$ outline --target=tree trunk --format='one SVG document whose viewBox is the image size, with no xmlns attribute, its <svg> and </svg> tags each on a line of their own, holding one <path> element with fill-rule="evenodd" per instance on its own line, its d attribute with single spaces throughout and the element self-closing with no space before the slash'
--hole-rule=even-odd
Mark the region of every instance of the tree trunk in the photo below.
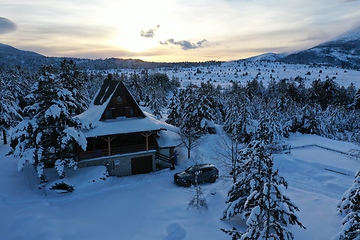
<svg viewBox="0 0 360 240">
<path fill-rule="evenodd" d="M 188 145 L 187 147 L 188 153 L 188 159 L 189 159 L 191 154 L 191 150 L 193 146 L 192 145 L 192 141 L 190 135 L 187 140 L 188 142 L 187 141 Z"/>
<path fill-rule="evenodd" d="M 2 130 L 3 134 L 3 140 L 4 144 L 7 144 L 7 140 L 6 133 L 5 129 Z"/>
</svg>

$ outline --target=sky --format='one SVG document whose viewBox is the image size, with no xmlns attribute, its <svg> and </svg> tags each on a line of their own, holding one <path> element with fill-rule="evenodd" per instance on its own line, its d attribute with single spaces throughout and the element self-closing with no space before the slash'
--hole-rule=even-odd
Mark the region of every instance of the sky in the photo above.
<svg viewBox="0 0 360 240">
<path fill-rule="evenodd" d="M 309 48 L 339 35 L 360 25 L 360 0 L 203 0 L 77 0 L 2 0 L 0 4 L 0 43 L 7 44 L 20 49 L 32 51 L 48 56 L 92 58 L 133 58 L 157 62 L 202 61 L 227 61 L 245 58 L 269 52 L 287 53 Z"/>
</svg>

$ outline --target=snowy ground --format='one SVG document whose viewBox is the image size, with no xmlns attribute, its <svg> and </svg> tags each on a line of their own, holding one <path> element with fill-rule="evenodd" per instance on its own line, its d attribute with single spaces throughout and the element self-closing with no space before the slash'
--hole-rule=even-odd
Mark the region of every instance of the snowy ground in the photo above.
<svg viewBox="0 0 360 240">
<path fill-rule="evenodd" d="M 185 159 L 185 149 L 180 149 L 180 162 L 175 171 L 167 169 L 153 173 L 119 178 L 113 177 L 102 180 L 104 168 L 98 167 L 78 169 L 76 173 L 68 172 L 66 181 L 75 185 L 75 192 L 63 194 L 47 189 L 38 191 L 35 172 L 31 166 L 26 166 L 23 172 L 17 172 L 17 160 L 10 156 L 5 156 L 10 147 L 0 144 L 0 239 L 12 240 L 71 239 L 103 240 L 122 239 L 158 239 L 162 240 L 199 239 L 231 239 L 219 229 L 221 228 L 244 227 L 244 222 L 238 218 L 227 222 L 219 219 L 225 204 L 226 195 L 231 182 L 226 165 L 221 157 L 223 137 L 219 134 L 206 136 L 192 153 L 192 159 Z M 283 191 L 300 207 L 299 219 L 308 228 L 305 230 L 291 226 L 290 230 L 294 233 L 295 239 L 320 240 L 331 239 L 339 230 L 342 217 L 336 213 L 336 205 L 344 192 L 352 185 L 356 171 L 360 169 L 360 161 L 340 152 L 346 153 L 355 146 L 348 143 L 334 141 L 311 135 L 294 134 L 288 140 L 292 147 L 290 154 L 275 154 L 275 166 L 289 183 L 289 188 Z M 195 162 L 213 162 L 221 169 L 221 177 L 215 184 L 203 184 L 202 187 L 209 209 L 201 211 L 187 206 L 194 193 L 194 189 L 176 186 L 173 182 L 173 173 L 182 170 Z"/>
<path fill-rule="evenodd" d="M 199 86 L 204 82 L 212 82 L 215 86 L 219 85 L 225 87 L 231 85 L 231 82 L 236 82 L 244 84 L 256 78 L 266 86 L 272 77 L 277 82 L 283 79 L 293 79 L 298 76 L 302 78 L 306 86 L 309 87 L 314 80 L 319 80 L 324 81 L 331 78 L 341 86 L 348 87 L 352 82 L 356 88 L 360 88 L 360 71 L 348 69 L 342 69 L 338 67 L 322 66 L 312 66 L 301 64 L 288 64 L 279 62 L 255 61 L 248 60 L 246 61 L 233 61 L 221 63 L 220 65 L 216 65 L 201 67 L 194 67 L 174 69 L 168 68 L 153 69 L 152 72 L 163 72 L 167 74 L 171 80 L 174 77 L 178 78 L 181 82 L 182 88 L 192 84 Z M 133 69 L 129 70 L 122 70 L 122 73 L 134 73 Z"/>
</svg>

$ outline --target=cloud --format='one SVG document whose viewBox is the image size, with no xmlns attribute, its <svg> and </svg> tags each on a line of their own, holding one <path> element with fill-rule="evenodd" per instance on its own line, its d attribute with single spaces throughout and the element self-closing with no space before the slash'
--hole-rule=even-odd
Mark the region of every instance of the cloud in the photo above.
<svg viewBox="0 0 360 240">
<path fill-rule="evenodd" d="M 160 44 L 165 45 L 174 44 L 172 45 L 177 45 L 181 46 L 181 49 L 184 50 L 188 50 L 200 48 L 205 48 L 203 47 L 207 46 L 208 42 L 206 39 L 204 39 L 195 43 L 193 43 L 189 41 L 186 40 L 176 41 L 173 39 L 169 39 L 164 42 L 161 42 L 160 40 Z"/>
<path fill-rule="evenodd" d="M 14 23 L 10 20 L 6 18 L 0 17 L 0 34 L 5 34 L 16 30 L 17 28 L 15 23 Z"/>
<path fill-rule="evenodd" d="M 153 38 L 155 34 L 154 35 L 154 31 L 158 29 L 160 26 L 161 25 L 157 25 L 157 26 L 153 28 L 146 31 L 143 31 L 142 29 L 141 33 L 141 37 L 148 38 Z"/>
</svg>

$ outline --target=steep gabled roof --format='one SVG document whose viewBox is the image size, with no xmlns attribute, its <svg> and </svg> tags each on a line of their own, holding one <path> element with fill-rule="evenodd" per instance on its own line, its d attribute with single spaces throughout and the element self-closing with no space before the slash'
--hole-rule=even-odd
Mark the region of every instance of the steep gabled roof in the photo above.
<svg viewBox="0 0 360 240">
<path fill-rule="evenodd" d="M 165 128 L 160 122 L 149 115 L 143 112 L 130 93 L 122 82 L 112 80 L 107 78 L 104 82 L 101 88 L 86 111 L 76 116 L 86 128 L 83 132 L 86 137 L 93 137 L 111 135 L 131 133 L 154 131 L 159 131 Z M 114 119 L 109 119 L 103 120 L 102 117 L 108 106 L 111 106 L 115 93 L 120 93 L 124 94 L 128 97 L 127 101 L 131 101 L 132 107 L 136 108 L 138 112 L 138 116 L 129 118 L 124 116 L 118 117 Z"/>
<path fill-rule="evenodd" d="M 120 83 L 121 82 L 112 80 L 108 77 L 109 78 L 106 78 L 100 90 L 93 101 L 94 105 L 101 105 L 105 103 L 114 93 Z"/>
</svg>

